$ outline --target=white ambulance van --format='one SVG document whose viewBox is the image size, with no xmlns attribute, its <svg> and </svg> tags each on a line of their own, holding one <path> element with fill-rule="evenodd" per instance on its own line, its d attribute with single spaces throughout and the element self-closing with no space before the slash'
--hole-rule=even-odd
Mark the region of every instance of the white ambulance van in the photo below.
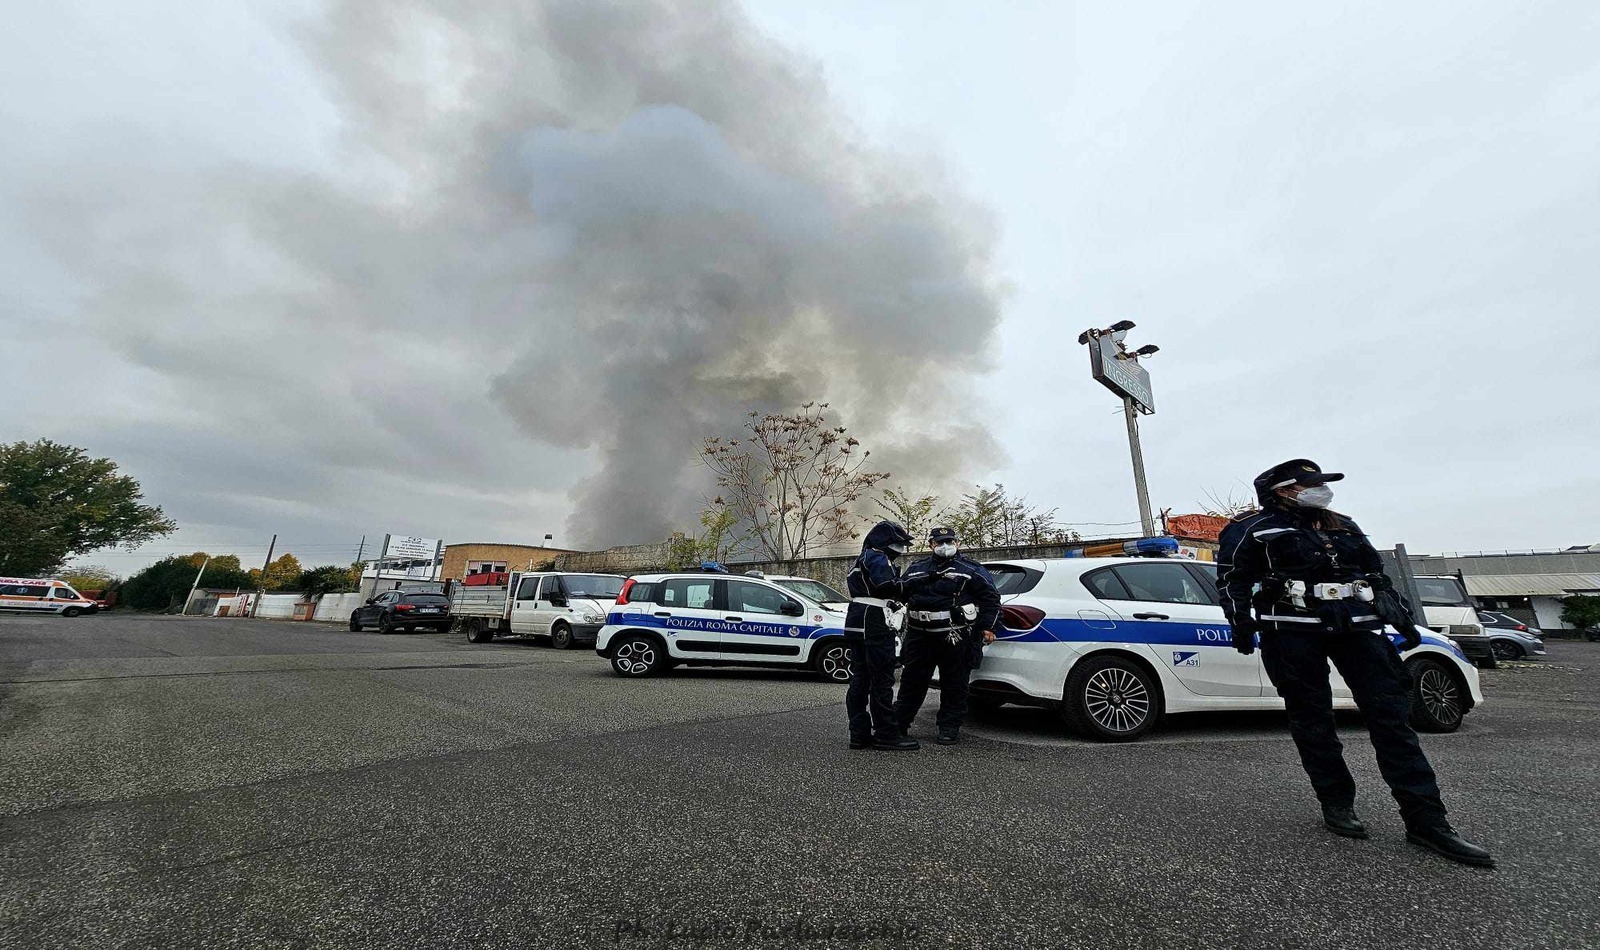
<svg viewBox="0 0 1600 950">
<path fill-rule="evenodd" d="M 31 613 L 53 613 L 66 617 L 75 617 L 83 614 L 96 612 L 98 608 L 96 602 L 82 596 L 68 584 L 60 580 L 0 577 L 0 611 Z"/>
</svg>

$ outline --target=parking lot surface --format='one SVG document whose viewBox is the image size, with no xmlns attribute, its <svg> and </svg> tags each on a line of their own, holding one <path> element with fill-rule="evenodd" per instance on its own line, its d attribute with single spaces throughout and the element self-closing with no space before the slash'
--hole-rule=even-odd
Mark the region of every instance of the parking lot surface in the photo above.
<svg viewBox="0 0 1600 950">
<path fill-rule="evenodd" d="M 1600 644 L 1551 641 L 1549 658 L 1484 672 L 1486 702 L 1457 734 L 1425 737 L 1458 828 L 1496 853 L 1498 870 L 1462 868 L 1407 844 L 1355 715 L 1344 730 L 1372 840 L 1355 842 L 1325 833 L 1280 715 L 1181 717 L 1143 743 L 1109 746 L 1064 739 L 1047 711 L 1007 709 L 974 723 L 962 745 L 904 753 L 846 751 L 842 689 L 788 671 L 680 670 L 658 680 L 622 681 L 595 654 L 511 641 L 473 647 L 454 634 L 356 634 L 325 624 L 152 617 L 115 613 L 83 618 L 0 617 L 0 947 L 443 947 L 700 946 L 1569 948 L 1600 946 Z"/>
</svg>

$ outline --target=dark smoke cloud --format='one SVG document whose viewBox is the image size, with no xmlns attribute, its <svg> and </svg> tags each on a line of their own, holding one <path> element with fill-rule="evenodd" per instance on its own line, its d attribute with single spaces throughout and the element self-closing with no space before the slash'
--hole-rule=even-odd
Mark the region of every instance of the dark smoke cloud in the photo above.
<svg viewBox="0 0 1600 950">
<path fill-rule="evenodd" d="M 283 389 L 285 368 L 306 375 L 290 411 L 329 423 L 310 443 L 326 480 L 359 492 L 357 464 L 471 482 L 501 471 L 485 490 L 572 493 L 570 536 L 596 544 L 651 540 L 692 522 L 704 492 L 705 471 L 694 464 L 702 436 L 734 432 L 748 410 L 789 410 L 808 400 L 825 401 L 910 484 L 941 485 L 997 461 L 970 402 L 971 379 L 987 367 L 1002 293 L 990 268 L 995 239 L 990 220 L 933 170 L 865 144 L 839 112 L 814 68 L 760 36 L 734 3 L 454 2 L 447 0 L 346 0 L 303 30 L 341 122 L 343 152 L 335 168 L 312 176 L 246 165 L 141 182 L 136 201 L 117 188 L 77 196 L 70 214 L 53 197 L 44 230 L 96 289 L 85 310 L 126 358 L 195 386 L 223 387 L 242 373 Z M 242 364 L 224 368 L 204 358 L 224 310 L 259 334 Z M 277 420 L 258 436 L 307 451 Z M 133 221 L 109 241 L 106 221 Z M 504 476 L 508 457 L 526 477 Z"/>
</svg>

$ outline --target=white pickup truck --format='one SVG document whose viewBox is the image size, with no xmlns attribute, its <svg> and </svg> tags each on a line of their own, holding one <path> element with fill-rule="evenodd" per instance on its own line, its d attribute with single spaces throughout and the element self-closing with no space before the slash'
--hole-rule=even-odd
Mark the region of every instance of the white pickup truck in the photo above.
<svg viewBox="0 0 1600 950">
<path fill-rule="evenodd" d="M 449 593 L 451 617 L 472 643 L 488 643 L 498 636 L 548 637 L 553 647 L 564 650 L 581 643 L 593 643 L 608 611 L 621 590 L 625 578 L 615 575 L 548 572 L 530 573 L 511 572 L 505 585 L 475 586 L 453 581 Z"/>
</svg>

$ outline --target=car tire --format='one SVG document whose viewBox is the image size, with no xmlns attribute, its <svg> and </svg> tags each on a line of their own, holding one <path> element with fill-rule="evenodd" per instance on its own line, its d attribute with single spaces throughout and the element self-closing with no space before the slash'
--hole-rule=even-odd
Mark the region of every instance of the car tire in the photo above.
<svg viewBox="0 0 1600 950">
<path fill-rule="evenodd" d="M 571 627 L 564 623 L 558 622 L 552 625 L 550 637 L 551 646 L 556 649 L 563 650 L 571 649 L 574 642 Z"/>
<path fill-rule="evenodd" d="M 612 646 L 611 665 L 616 675 L 627 678 L 640 678 L 659 674 L 667 668 L 669 660 L 665 646 L 657 640 L 644 634 L 623 634 Z"/>
<path fill-rule="evenodd" d="M 1115 656 L 1102 655 L 1088 658 L 1075 666 L 1067 678 L 1062 707 L 1062 717 L 1068 729 L 1080 737 L 1103 742 L 1123 742 L 1136 740 L 1150 731 L 1162 717 L 1164 709 L 1160 687 L 1153 674 L 1134 661 Z"/>
<path fill-rule="evenodd" d="M 381 614 L 378 620 L 377 627 L 380 634 L 388 635 L 395 632 L 395 627 L 390 617 L 386 614 Z"/>
<path fill-rule="evenodd" d="M 820 641 L 815 648 L 812 664 L 813 670 L 825 681 L 839 683 L 847 683 L 851 680 L 854 655 L 853 647 L 841 638 L 830 638 Z"/>
<path fill-rule="evenodd" d="M 464 623 L 467 641 L 474 644 L 491 642 L 494 638 L 494 631 L 485 619 L 475 618 Z"/>
<path fill-rule="evenodd" d="M 1491 641 L 1491 649 L 1496 659 L 1502 661 L 1513 661 L 1521 659 L 1526 655 L 1526 651 L 1518 644 L 1509 640 L 1497 639 Z"/>
<path fill-rule="evenodd" d="M 1417 657 L 1406 664 L 1411 680 L 1411 725 L 1419 731 L 1441 733 L 1454 732 L 1459 728 L 1467 710 L 1467 690 L 1457 674 L 1443 662 L 1431 657 Z"/>
<path fill-rule="evenodd" d="M 80 616 L 83 612 L 81 608 L 77 607 L 66 607 L 61 613 L 61 617 L 75 617 Z"/>
<path fill-rule="evenodd" d="M 350 617 L 348 629 L 352 632 L 362 632 L 364 628 L 360 620 L 357 612 L 352 612 Z"/>
</svg>

